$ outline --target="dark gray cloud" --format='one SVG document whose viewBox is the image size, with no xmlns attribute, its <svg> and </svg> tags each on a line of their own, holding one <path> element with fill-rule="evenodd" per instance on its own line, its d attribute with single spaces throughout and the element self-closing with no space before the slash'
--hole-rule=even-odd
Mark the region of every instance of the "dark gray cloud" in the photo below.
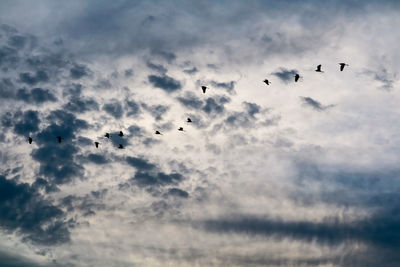
<svg viewBox="0 0 400 267">
<path fill-rule="evenodd" d="M 200 109 L 203 105 L 203 101 L 201 100 L 192 93 L 187 93 L 186 96 L 182 97 L 177 97 L 177 100 L 186 107 L 196 109 Z"/>
<path fill-rule="evenodd" d="M 235 81 L 225 82 L 221 82 L 211 81 L 211 85 L 215 87 L 223 88 L 230 94 L 234 94 L 236 93 L 234 89 L 235 87 L 236 82 Z"/>
<path fill-rule="evenodd" d="M 39 115 L 38 111 L 29 110 L 22 113 L 18 113 L 14 115 L 14 119 L 13 120 L 15 121 L 14 128 L 14 132 L 20 135 L 24 135 L 26 136 L 30 134 L 30 133 L 34 133 L 38 131 L 40 122 Z"/>
<path fill-rule="evenodd" d="M 114 101 L 116 102 L 110 103 L 108 103 L 104 105 L 102 109 L 108 113 L 109 114 L 113 116 L 114 118 L 119 119 L 123 116 L 123 110 L 122 105 L 118 102 Z"/>
<path fill-rule="evenodd" d="M 67 104 L 64 105 L 63 108 L 71 112 L 82 113 L 87 112 L 85 111 L 98 110 L 99 106 L 97 102 L 92 98 L 75 97 L 71 97 Z"/>
<path fill-rule="evenodd" d="M 109 162 L 105 156 L 98 154 L 94 154 L 92 153 L 88 155 L 87 158 L 90 162 L 97 164 L 105 164 Z"/>
<path fill-rule="evenodd" d="M 146 64 L 148 68 L 149 66 L 149 68 L 158 72 L 162 74 L 165 74 L 167 71 L 167 69 L 162 65 L 155 64 L 150 61 L 147 61 Z"/>
<path fill-rule="evenodd" d="M 86 66 L 82 65 L 75 64 L 70 70 L 70 77 L 73 79 L 79 79 L 85 76 L 88 76 L 90 72 L 90 71 Z"/>
<path fill-rule="evenodd" d="M 245 112 L 234 112 L 228 116 L 225 120 L 225 123 L 231 127 L 242 128 L 247 128 L 253 126 L 253 125 L 256 120 L 256 119 L 255 115 L 261 112 L 261 107 L 255 103 L 243 102 L 244 108 L 245 108 Z"/>
<path fill-rule="evenodd" d="M 160 76 L 153 75 L 149 75 L 148 78 L 149 82 L 152 83 L 154 87 L 159 88 L 169 93 L 177 91 L 181 89 L 181 83 L 173 78 L 166 75 Z"/>
<path fill-rule="evenodd" d="M 17 99 L 22 100 L 28 103 L 32 103 L 41 104 L 45 102 L 53 102 L 57 101 L 57 99 L 48 89 L 36 88 L 35 88 L 30 91 L 24 88 L 22 88 L 18 90 L 16 97 Z"/>
<path fill-rule="evenodd" d="M 145 172 L 139 171 L 129 180 L 132 184 L 136 184 L 140 187 L 148 187 L 152 188 L 161 186 L 172 185 L 176 185 L 180 183 L 184 178 L 181 174 L 177 173 L 173 173 L 167 174 L 163 172 L 154 173 L 152 172 Z"/>
<path fill-rule="evenodd" d="M 188 198 L 189 196 L 188 192 L 185 191 L 178 188 L 170 188 L 166 194 L 164 195 L 169 196 L 183 198 Z"/>
<path fill-rule="evenodd" d="M 323 111 L 329 108 L 333 107 L 333 105 L 324 106 L 319 102 L 315 100 L 310 97 L 300 97 L 304 104 L 310 106 L 316 110 L 321 111 Z"/>
<path fill-rule="evenodd" d="M 187 69 L 183 70 L 183 72 L 191 75 L 197 73 L 198 71 L 199 70 L 195 67 L 194 67 L 190 69 Z"/>
<path fill-rule="evenodd" d="M 208 114 L 212 115 L 224 113 L 225 109 L 224 105 L 230 102 L 230 98 L 228 98 L 223 96 L 221 97 L 215 98 L 211 98 L 211 97 L 206 99 L 205 104 L 202 109 L 202 110 Z"/>
<path fill-rule="evenodd" d="M 49 78 L 46 72 L 41 70 L 38 70 L 35 75 L 33 75 L 30 73 L 24 72 L 26 73 L 21 73 L 19 76 L 21 82 L 24 83 L 25 83 L 31 86 L 35 86 L 37 84 L 41 82 L 46 82 L 50 79 Z"/>
<path fill-rule="evenodd" d="M 12 83 L 11 79 L 7 78 L 3 78 L 0 82 L 0 98 L 5 98 L 5 99 L 9 98 L 13 98 L 15 96 L 15 92 L 16 90 L 13 83 Z"/>
<path fill-rule="evenodd" d="M 139 103 L 136 102 L 132 100 L 127 100 L 126 103 L 125 109 L 127 109 L 127 116 L 136 116 L 140 114 L 141 112 Z"/>
<path fill-rule="evenodd" d="M 149 162 L 145 159 L 136 157 L 127 157 L 126 160 L 127 163 L 132 166 L 136 168 L 141 171 L 148 171 L 156 168 L 156 165 L 153 164 Z"/>
<path fill-rule="evenodd" d="M 74 160 L 75 156 L 79 151 L 79 147 L 75 144 L 76 132 L 82 129 L 86 129 L 90 126 L 85 121 L 78 119 L 71 113 L 60 110 L 50 112 L 52 113 L 46 119 L 52 123 L 37 134 L 36 139 L 39 148 L 32 150 L 32 158 L 40 163 L 39 173 L 45 177 L 50 179 L 51 183 L 59 184 L 68 183 L 74 178 L 83 178 L 83 167 Z M 63 139 L 62 143 L 58 144 L 56 137 L 60 135 Z"/>
<path fill-rule="evenodd" d="M 285 83 L 290 83 L 288 82 L 294 81 L 294 76 L 299 72 L 295 69 L 289 70 L 284 68 L 280 68 L 280 70 L 273 73 L 271 74 L 277 77 L 282 81 Z"/>
<path fill-rule="evenodd" d="M 7 179 L 6 177 L 0 175 L 0 224 L 2 228 L 21 234 L 25 240 L 44 245 L 56 245 L 70 241 L 70 233 L 68 229 L 68 223 L 65 218 L 65 214 L 61 209 L 42 197 L 35 188 L 25 183 L 16 183 L 16 181 Z"/>
<path fill-rule="evenodd" d="M 133 70 L 132 69 L 128 69 L 124 71 L 125 78 L 126 76 L 128 78 L 133 76 L 134 74 Z"/>
<path fill-rule="evenodd" d="M 150 113 L 155 119 L 155 120 L 159 121 L 163 119 L 163 115 L 165 115 L 169 109 L 169 107 L 164 105 L 156 105 L 150 106 L 144 103 L 142 103 L 142 107 Z"/>
</svg>

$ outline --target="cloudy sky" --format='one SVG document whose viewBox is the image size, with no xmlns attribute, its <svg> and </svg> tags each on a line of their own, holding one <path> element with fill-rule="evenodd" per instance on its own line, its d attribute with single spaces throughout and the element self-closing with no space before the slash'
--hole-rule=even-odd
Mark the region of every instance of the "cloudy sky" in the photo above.
<svg viewBox="0 0 400 267">
<path fill-rule="evenodd" d="M 400 104 L 400 30 L 400 3 L 396 1 L 360 0 L 296 1 L 26 1 L 0 0 L 0 261 L 3 266 L 398 266 L 400 259 Z M 339 69 L 339 62 L 349 63 L 342 73 Z M 323 74 L 313 71 L 321 63 Z M 296 72 L 301 76 L 298 83 L 293 82 Z M 208 87 L 206 94 L 201 91 L 202 84 Z M 112 135 L 110 139 L 103 137 L 107 131 Z M 63 136 L 62 144 L 57 142 L 57 136 Z M 262 82 L 266 78 L 271 82 L 269 86 Z"/>
</svg>

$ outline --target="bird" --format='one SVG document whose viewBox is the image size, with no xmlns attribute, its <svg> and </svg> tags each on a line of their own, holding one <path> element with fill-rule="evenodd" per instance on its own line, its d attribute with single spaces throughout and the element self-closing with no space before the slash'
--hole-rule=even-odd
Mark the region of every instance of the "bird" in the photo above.
<svg viewBox="0 0 400 267">
<path fill-rule="evenodd" d="M 183 127 L 179 127 L 178 130 L 179 131 L 184 131 Z"/>
<path fill-rule="evenodd" d="M 31 138 L 33 137 L 28 137 L 28 140 L 29 144 L 32 144 L 33 139 Z"/>
<path fill-rule="evenodd" d="M 299 80 L 300 76 L 301 75 L 297 74 L 295 76 L 295 82 L 297 82 Z"/>
<path fill-rule="evenodd" d="M 119 144 L 118 148 L 121 149 L 123 149 L 123 145 L 121 144 Z"/>
<path fill-rule="evenodd" d="M 340 67 L 340 71 L 343 71 L 345 66 L 350 66 L 348 64 L 344 63 L 339 63 Z"/>
<path fill-rule="evenodd" d="M 106 138 L 110 138 L 110 137 L 109 133 L 106 133 L 105 136 Z"/>
<path fill-rule="evenodd" d="M 94 142 L 96 148 L 98 148 L 99 142 Z"/>
<path fill-rule="evenodd" d="M 263 82 L 268 85 L 270 84 L 270 83 L 268 79 L 265 79 Z"/>
<path fill-rule="evenodd" d="M 119 136 L 122 137 L 123 137 L 123 133 L 124 132 L 120 131 Z"/>
<path fill-rule="evenodd" d="M 319 72 L 323 72 L 321 69 L 322 65 L 318 65 L 316 70 L 314 71 Z"/>
<path fill-rule="evenodd" d="M 162 135 L 160 131 L 156 130 L 158 131 L 155 131 L 155 134 L 160 135 Z"/>
<path fill-rule="evenodd" d="M 203 93 L 207 93 L 206 92 L 207 87 L 205 86 L 201 86 Z"/>
<path fill-rule="evenodd" d="M 190 123 L 193 121 L 189 118 L 187 118 L 187 122 Z"/>
<path fill-rule="evenodd" d="M 61 143 L 62 139 L 62 137 L 61 136 L 57 136 L 58 143 Z"/>
</svg>

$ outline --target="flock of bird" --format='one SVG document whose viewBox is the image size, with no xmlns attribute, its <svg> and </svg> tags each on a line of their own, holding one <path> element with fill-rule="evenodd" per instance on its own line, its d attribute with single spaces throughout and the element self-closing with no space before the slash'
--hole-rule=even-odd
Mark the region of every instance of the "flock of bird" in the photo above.
<svg viewBox="0 0 400 267">
<path fill-rule="evenodd" d="M 339 63 L 340 67 L 340 71 L 344 71 L 345 66 L 349 66 L 348 64 L 344 63 Z M 315 71 L 318 72 L 322 73 L 322 64 L 318 65 Z M 300 78 L 300 76 L 297 72 L 294 76 L 294 81 L 297 82 Z M 203 85 L 201 88 L 204 94 L 205 94 L 208 87 Z M 56 136 L 58 143 L 61 143 L 63 139 L 61 136 Z M 267 78 L 263 81 L 266 85 L 270 85 L 271 83 Z M 32 144 L 33 140 L 34 139 L 30 136 L 29 135 L 28 140 L 29 144 Z M 94 144 L 96 148 L 98 148 L 100 143 L 96 141 L 95 140 Z M 104 137 L 108 138 L 112 137 L 109 133 L 105 133 Z M 162 135 L 161 131 L 156 130 L 155 133 L 157 135 Z M 118 135 L 119 137 L 123 137 L 124 135 L 122 131 L 120 131 Z M 192 123 L 192 120 L 188 117 L 186 123 Z M 121 144 L 119 144 L 118 148 L 123 150 L 124 146 Z M 183 127 L 179 127 L 177 131 L 184 131 Z"/>
</svg>

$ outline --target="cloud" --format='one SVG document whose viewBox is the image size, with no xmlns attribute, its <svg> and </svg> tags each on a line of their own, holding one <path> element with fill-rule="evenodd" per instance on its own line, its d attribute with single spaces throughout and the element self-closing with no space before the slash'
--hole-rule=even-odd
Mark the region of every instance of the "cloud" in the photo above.
<svg viewBox="0 0 400 267">
<path fill-rule="evenodd" d="M 38 71 L 37 71 L 35 75 L 33 75 L 29 73 L 26 72 L 19 75 L 20 79 L 21 82 L 33 86 L 41 82 L 46 82 L 50 79 L 49 78 L 46 72 L 40 70 Z"/>
<path fill-rule="evenodd" d="M 149 66 L 149 68 L 158 72 L 162 74 L 164 74 L 168 71 L 167 70 L 163 65 L 159 65 L 155 64 L 150 61 L 147 61 L 146 64 L 148 68 Z"/>
<path fill-rule="evenodd" d="M 162 172 L 154 173 L 138 171 L 129 181 L 133 184 L 135 184 L 141 187 L 148 187 L 153 188 L 161 186 L 172 185 L 176 185 L 180 183 L 184 178 L 181 174 L 177 173 L 175 173 L 167 174 Z"/>
<path fill-rule="evenodd" d="M 24 88 L 22 88 L 18 90 L 16 97 L 17 99 L 22 100 L 28 103 L 32 103 L 41 104 L 45 102 L 53 102 L 57 101 L 57 99 L 48 89 L 36 88 L 35 88 L 30 91 L 28 91 Z"/>
<path fill-rule="evenodd" d="M 154 87 L 159 88 L 167 92 L 167 93 L 171 93 L 177 91 L 181 89 L 181 83 L 173 78 L 166 75 L 160 76 L 153 75 L 149 75 L 148 78 L 149 81 Z"/>
<path fill-rule="evenodd" d="M 82 65 L 75 64 L 70 70 L 70 77 L 75 80 L 80 79 L 85 76 L 88 76 L 90 71 L 86 66 Z"/>
<path fill-rule="evenodd" d="M 183 70 L 183 72 L 191 75 L 197 73 L 198 71 L 199 70 L 195 67 L 194 67 L 190 69 L 187 69 Z"/>
<path fill-rule="evenodd" d="M 24 135 L 26 136 L 30 134 L 30 133 L 34 133 L 38 131 L 39 129 L 40 120 L 37 111 L 29 110 L 22 113 L 18 113 L 14 115 L 14 119 L 12 120 L 17 120 L 15 123 L 14 128 L 14 132 L 20 135 Z"/>
<path fill-rule="evenodd" d="M 58 207 L 53 205 L 50 201 L 45 199 L 32 187 L 25 183 L 17 183 L 13 180 L 6 179 L 6 177 L 0 175 L 0 225 L 4 228 L 21 234 L 26 240 L 43 245 L 55 245 L 65 243 L 70 240 L 70 233 L 68 229 L 68 223 L 65 219 L 65 213 Z"/>
<path fill-rule="evenodd" d="M 290 81 L 294 81 L 294 77 L 298 72 L 299 71 L 295 69 L 289 70 L 284 68 L 280 68 L 280 70 L 272 73 L 272 75 L 273 75 L 277 77 L 282 81 L 285 83 L 289 83 Z"/>
<path fill-rule="evenodd" d="M 211 85 L 217 87 L 226 89 L 226 91 L 230 94 L 234 94 L 236 93 L 234 89 L 235 87 L 236 82 L 235 81 L 225 82 L 221 82 L 211 81 Z"/>
<path fill-rule="evenodd" d="M 334 106 L 334 105 L 323 106 L 321 103 L 315 100 L 310 97 L 300 97 L 304 104 L 310 106 L 316 110 L 321 111 L 323 111 Z"/>
<path fill-rule="evenodd" d="M 156 166 L 154 164 L 150 163 L 145 159 L 140 158 L 136 157 L 127 157 L 126 160 L 127 163 L 132 166 L 136 168 L 141 171 L 146 171 L 151 170 L 156 168 Z"/>
<path fill-rule="evenodd" d="M 113 116 L 114 118 L 119 119 L 122 117 L 124 112 L 123 111 L 122 105 L 119 102 L 115 101 L 112 103 L 108 103 L 103 106 L 103 110 L 107 112 L 109 114 Z"/>
</svg>

